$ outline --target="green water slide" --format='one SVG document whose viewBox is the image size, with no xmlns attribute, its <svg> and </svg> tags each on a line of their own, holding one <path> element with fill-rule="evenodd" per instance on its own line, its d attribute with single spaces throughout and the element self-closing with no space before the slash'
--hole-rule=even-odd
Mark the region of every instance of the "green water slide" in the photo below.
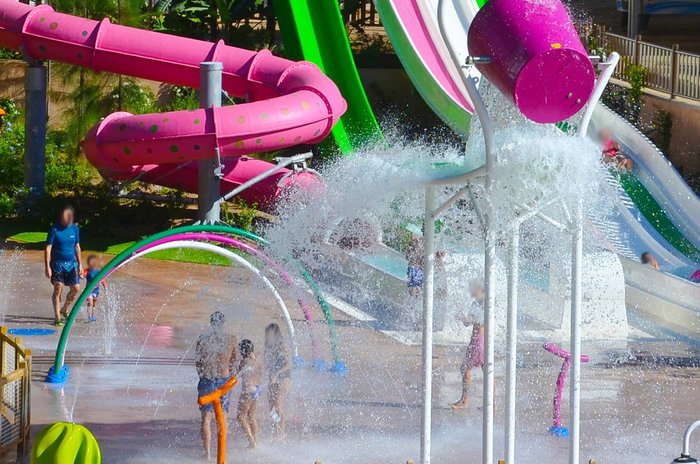
<svg viewBox="0 0 700 464">
<path fill-rule="evenodd" d="M 348 109 L 332 130 L 332 134 L 340 150 L 347 154 L 364 143 L 381 138 L 381 132 L 362 85 L 353 57 L 337 0 L 275 0 L 275 11 L 277 15 L 286 51 L 290 59 L 311 61 L 316 64 L 336 83 L 348 105 Z"/>
</svg>

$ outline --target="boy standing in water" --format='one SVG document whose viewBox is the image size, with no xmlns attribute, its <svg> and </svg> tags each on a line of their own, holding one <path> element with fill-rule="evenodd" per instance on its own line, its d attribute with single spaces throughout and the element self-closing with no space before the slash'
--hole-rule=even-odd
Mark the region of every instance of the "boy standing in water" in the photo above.
<svg viewBox="0 0 700 464">
<path fill-rule="evenodd" d="M 462 395 L 459 401 L 450 405 L 454 409 L 463 409 L 468 407 L 469 401 L 469 392 L 468 392 L 472 377 L 471 370 L 478 367 L 483 368 L 484 362 L 484 337 L 483 318 L 485 291 L 482 281 L 477 280 L 473 280 L 469 282 L 469 291 L 471 296 L 474 300 L 466 314 L 461 314 L 456 317 L 466 326 L 472 326 L 472 334 L 460 370 L 462 377 Z"/>
<path fill-rule="evenodd" d="M 196 345 L 196 368 L 200 379 L 197 388 L 199 397 L 212 393 L 222 387 L 232 376 L 236 368 L 238 345 L 236 337 L 226 333 L 224 329 L 225 317 L 222 312 L 216 311 L 210 317 L 210 329 L 200 336 Z M 201 432 L 205 453 L 206 460 L 211 460 L 211 422 L 214 415 L 213 403 L 200 406 L 201 416 Z M 230 401 L 230 392 L 221 398 L 220 402 L 225 413 L 228 413 Z M 227 431 L 225 422 L 223 433 L 225 439 Z"/>
<path fill-rule="evenodd" d="M 80 289 L 80 277 L 82 273 L 82 264 L 79 229 L 74 222 L 75 210 L 70 206 L 65 206 L 61 212 L 59 219 L 51 228 L 48 233 L 44 256 L 45 260 L 45 275 L 51 282 L 54 288 L 52 298 L 54 312 L 55 326 L 63 325 L 62 316 L 67 318 L 69 310 Z M 69 288 L 65 303 L 61 305 L 62 294 L 65 287 Z"/>
<path fill-rule="evenodd" d="M 260 395 L 261 389 L 260 385 L 262 380 L 262 368 L 254 351 L 254 346 L 251 340 L 245 339 L 240 343 L 239 348 L 241 359 L 236 375 L 241 384 L 241 393 L 238 406 L 238 420 L 249 442 L 249 449 L 253 449 L 257 447 L 258 426 L 256 416 L 256 411 L 257 401 Z"/>
<path fill-rule="evenodd" d="M 91 292 L 87 299 L 88 322 L 95 322 L 96 320 L 94 313 L 97 301 L 100 295 L 100 287 L 105 287 L 107 283 L 103 280 Z M 88 268 L 85 272 L 85 278 L 88 285 L 94 280 L 101 270 L 98 266 L 97 256 L 91 254 L 87 259 L 87 264 Z"/>
</svg>

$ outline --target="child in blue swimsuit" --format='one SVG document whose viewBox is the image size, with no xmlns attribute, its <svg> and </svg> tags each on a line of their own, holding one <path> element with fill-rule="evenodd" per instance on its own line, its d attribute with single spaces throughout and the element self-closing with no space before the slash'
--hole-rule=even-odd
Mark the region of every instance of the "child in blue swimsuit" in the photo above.
<svg viewBox="0 0 700 464">
<path fill-rule="evenodd" d="M 87 299 L 88 322 L 95 322 L 96 320 L 94 312 L 100 293 L 100 287 L 105 287 L 107 283 L 103 280 L 100 284 L 95 287 L 90 294 Z M 85 278 L 88 285 L 94 280 L 101 270 L 98 266 L 97 256 L 91 254 L 87 259 L 87 264 L 88 268 L 85 272 Z"/>
</svg>

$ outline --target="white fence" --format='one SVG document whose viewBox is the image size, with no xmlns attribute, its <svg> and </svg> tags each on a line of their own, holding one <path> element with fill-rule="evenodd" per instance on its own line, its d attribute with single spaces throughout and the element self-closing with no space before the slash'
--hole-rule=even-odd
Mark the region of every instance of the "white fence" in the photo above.
<svg viewBox="0 0 700 464">
<path fill-rule="evenodd" d="M 679 46 L 665 47 L 649 43 L 643 41 L 641 36 L 632 39 L 619 35 L 606 32 L 600 27 L 596 27 L 595 37 L 598 45 L 609 51 L 617 51 L 621 56 L 620 64 L 616 70 L 614 77 L 623 81 L 628 81 L 627 70 L 632 63 L 643 66 L 646 70 L 644 87 L 668 94 L 671 98 L 680 97 L 700 101 L 700 55 L 680 51 Z"/>
</svg>

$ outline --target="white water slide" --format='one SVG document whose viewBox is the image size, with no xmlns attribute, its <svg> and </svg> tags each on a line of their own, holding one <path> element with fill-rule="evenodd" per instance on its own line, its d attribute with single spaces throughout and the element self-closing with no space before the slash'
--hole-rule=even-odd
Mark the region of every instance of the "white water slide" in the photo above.
<svg viewBox="0 0 700 464">
<path fill-rule="evenodd" d="M 620 178 L 610 175 L 610 180 L 619 192 L 617 207 L 619 212 L 613 220 L 593 225 L 604 237 L 603 242 L 622 257 L 627 286 L 628 304 L 642 310 L 671 312 L 682 310 L 690 325 L 683 333 L 700 340 L 700 286 L 686 280 L 700 265 L 700 200 L 663 155 L 642 133 L 605 107 L 599 106 L 594 112 L 588 135 L 593 136 L 603 127 L 610 129 L 636 164 L 633 173 Z M 485 0 L 374 0 L 393 46 L 413 83 L 430 107 L 457 133 L 467 136 L 472 106 L 459 76 L 459 68 L 468 56 L 467 36 L 470 23 Z M 673 284 L 650 287 L 656 272 L 649 267 L 634 266 L 634 262 L 644 250 L 655 254 L 666 274 L 663 279 Z M 439 14 L 444 18 L 442 30 L 438 20 Z M 451 57 L 450 48 L 460 51 Z"/>
</svg>

